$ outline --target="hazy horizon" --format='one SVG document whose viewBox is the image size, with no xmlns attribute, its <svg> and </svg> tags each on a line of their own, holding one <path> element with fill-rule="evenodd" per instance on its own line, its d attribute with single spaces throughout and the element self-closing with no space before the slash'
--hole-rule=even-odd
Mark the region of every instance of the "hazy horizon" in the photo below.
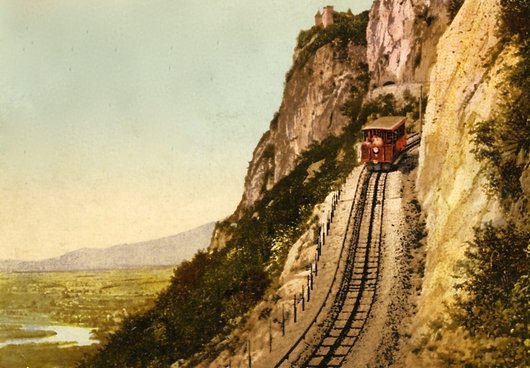
<svg viewBox="0 0 530 368">
<path fill-rule="evenodd" d="M 124 243 L 132 243 L 170 236 L 225 217 L 233 212 L 242 195 L 244 176 L 254 148 L 281 102 L 284 76 L 291 64 L 292 52 L 298 31 L 312 26 L 314 13 L 328 1 L 268 2 L 234 0 L 210 3 L 157 0 L 147 3 L 140 1 L 98 0 L 89 2 L 0 0 L 0 170 L 0 191 L 2 199 L 0 214 L 0 259 L 36 260 L 54 257 L 82 247 L 99 248 Z M 371 0 L 335 1 L 336 10 L 351 10 L 356 13 L 369 8 Z"/>
</svg>

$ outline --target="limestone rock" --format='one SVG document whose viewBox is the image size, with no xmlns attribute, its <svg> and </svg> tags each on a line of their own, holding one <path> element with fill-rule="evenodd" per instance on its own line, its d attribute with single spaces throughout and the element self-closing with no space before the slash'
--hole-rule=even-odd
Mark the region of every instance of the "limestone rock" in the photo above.
<svg viewBox="0 0 530 368">
<path fill-rule="evenodd" d="M 473 239 L 473 227 L 487 221 L 500 221 L 499 204 L 493 199 L 488 198 L 483 189 L 485 179 L 481 171 L 481 166 L 470 152 L 472 148 L 470 129 L 475 122 L 489 120 L 501 99 L 499 86 L 506 80 L 506 75 L 514 61 L 514 52 L 509 47 L 505 47 L 497 37 L 497 27 L 499 16 L 498 2 L 490 0 L 466 0 L 447 32 L 440 39 L 437 50 L 438 58 L 430 78 L 430 93 L 420 151 L 420 164 L 417 183 L 419 198 L 427 215 L 427 229 L 429 233 L 427 240 L 427 259 L 424 284 L 419 313 L 420 321 L 427 321 L 444 312 L 443 302 L 450 302 L 453 296 L 457 263 L 464 258 L 467 242 Z"/>
<path fill-rule="evenodd" d="M 426 80 L 430 69 L 436 58 L 435 49 L 439 38 L 445 30 L 449 21 L 447 17 L 447 6 L 448 0 L 403 0 L 399 1 L 375 0 L 370 12 L 367 34 L 368 45 L 367 50 L 367 59 L 372 77 L 372 88 L 380 87 L 386 84 L 400 84 L 410 82 L 420 82 Z"/>
<path fill-rule="evenodd" d="M 254 151 L 246 177 L 243 197 L 236 213 L 238 218 L 242 211 L 250 206 L 275 184 L 294 169 L 297 158 L 312 145 L 320 142 L 331 135 L 339 135 L 349 121 L 340 110 L 349 97 L 351 86 L 357 82 L 355 78 L 363 72 L 360 65 L 366 62 L 366 47 L 350 45 L 348 49 L 348 61 L 337 60 L 331 43 L 319 49 L 301 69 L 295 71 L 286 84 L 280 109 L 272 121 L 270 128 L 264 135 Z"/>
</svg>

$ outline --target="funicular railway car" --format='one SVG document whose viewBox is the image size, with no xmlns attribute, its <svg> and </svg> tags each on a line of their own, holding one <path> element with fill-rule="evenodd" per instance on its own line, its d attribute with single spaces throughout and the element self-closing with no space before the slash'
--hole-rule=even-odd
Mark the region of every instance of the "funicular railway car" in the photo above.
<svg viewBox="0 0 530 368">
<path fill-rule="evenodd" d="M 405 148 L 407 140 L 405 130 L 405 125 L 407 118 L 402 116 L 385 116 L 377 119 L 366 124 L 362 129 L 364 138 L 361 147 L 361 162 L 366 163 L 368 170 L 373 171 L 391 171 L 394 167 L 394 162 L 399 155 Z"/>
</svg>

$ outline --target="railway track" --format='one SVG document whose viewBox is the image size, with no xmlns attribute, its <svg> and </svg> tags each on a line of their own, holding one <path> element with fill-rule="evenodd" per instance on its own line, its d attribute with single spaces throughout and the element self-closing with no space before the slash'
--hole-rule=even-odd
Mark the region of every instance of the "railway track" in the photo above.
<svg viewBox="0 0 530 368">
<path fill-rule="evenodd" d="M 341 367 L 361 334 L 374 304 L 381 261 L 383 210 L 387 172 L 370 172 L 362 170 L 348 222 L 349 226 L 344 237 L 343 249 L 344 255 L 340 257 L 337 269 L 342 275 L 329 291 L 335 296 L 330 308 L 322 308 L 309 327 L 283 358 L 276 364 L 274 368 L 285 367 Z M 416 133 L 410 136 L 403 152 L 408 151 L 420 144 L 421 135 Z"/>
<path fill-rule="evenodd" d="M 421 140 L 421 134 L 419 133 L 413 133 L 407 137 L 407 143 L 404 151 L 410 150 L 411 148 L 416 146 L 420 144 Z"/>
<path fill-rule="evenodd" d="M 342 280 L 328 319 L 319 343 L 306 358 L 300 361 L 302 367 L 340 367 L 357 340 L 368 318 L 374 302 L 380 266 L 383 205 L 386 180 L 386 173 L 373 173 L 366 178 L 360 195 L 364 203 L 360 202 L 356 209 L 355 220 L 353 224 L 353 235 Z"/>
<path fill-rule="evenodd" d="M 334 290 L 335 297 L 330 308 L 324 316 L 318 316 L 312 326 L 314 330 L 310 338 L 298 341 L 289 352 L 298 348 L 299 353 L 295 359 L 289 361 L 289 355 L 285 356 L 275 367 L 340 367 L 357 340 L 367 320 L 374 303 L 380 264 L 383 207 L 386 178 L 387 174 L 380 172 L 372 173 L 364 172 L 360 179 L 361 180 L 349 220 L 350 225 L 345 236 L 345 248 L 346 253 L 341 266 L 342 275 Z M 317 324 L 316 320 L 320 318 L 323 322 Z"/>
</svg>

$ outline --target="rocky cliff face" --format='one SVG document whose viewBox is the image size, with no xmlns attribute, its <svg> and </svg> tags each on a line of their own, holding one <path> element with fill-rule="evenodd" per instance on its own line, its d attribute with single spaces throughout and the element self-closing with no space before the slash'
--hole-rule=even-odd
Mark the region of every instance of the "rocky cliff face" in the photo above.
<svg viewBox="0 0 530 368">
<path fill-rule="evenodd" d="M 338 135 L 349 122 L 348 118 L 342 114 L 342 107 L 349 98 L 352 86 L 363 89 L 360 76 L 366 75 L 366 63 L 371 73 L 372 87 L 377 87 L 389 82 L 398 85 L 381 88 L 394 88 L 390 92 L 399 97 L 406 88 L 417 96 L 421 80 L 425 80 L 435 59 L 435 46 L 448 23 L 446 8 L 448 0 L 409 0 L 399 1 L 376 0 L 372 6 L 367 32 L 367 47 L 348 45 L 347 57 L 338 58 L 332 42 L 318 49 L 301 68 L 296 68 L 286 83 L 282 102 L 279 110 L 271 122 L 270 128 L 263 136 L 254 151 L 245 180 L 244 194 L 232 220 L 238 220 L 244 211 L 259 199 L 265 191 L 270 189 L 293 169 L 299 156 L 312 144 L 318 143 L 330 135 Z M 214 243 L 224 243 L 226 234 L 215 231 Z M 295 49 L 295 62 L 301 51 Z"/>
<path fill-rule="evenodd" d="M 499 11 L 498 0 L 466 0 L 452 23 L 447 17 L 448 0 L 375 0 L 371 11 L 367 34 L 367 52 L 361 47 L 350 47 L 351 63 L 342 63 L 334 60 L 331 45 L 321 48 L 302 69 L 295 72 L 287 84 L 281 109 L 255 150 L 246 180 L 244 196 L 238 211 L 242 211 L 256 201 L 264 191 L 270 188 L 293 169 L 297 157 L 313 143 L 317 143 L 331 134 L 338 134 L 349 121 L 339 112 L 360 72 L 359 63 L 366 62 L 371 73 L 372 94 L 391 92 L 395 94 L 403 93 L 403 89 L 421 85 L 430 92 L 423 130 L 417 183 L 418 197 L 427 216 L 427 238 L 425 275 L 417 313 L 412 322 L 412 332 L 415 338 L 431 334 L 429 326 L 435 321 L 445 317 L 447 303 L 454 301 L 456 291 L 455 286 L 459 263 L 465 260 L 466 244 L 474 238 L 474 227 L 488 221 L 495 223 L 502 222 L 500 205 L 497 200 L 486 195 L 483 187 L 486 182 L 484 171 L 471 152 L 473 148 L 471 129 L 477 122 L 489 120 L 498 109 L 508 86 L 506 82 L 510 68 L 517 62 L 515 50 L 498 38 Z M 522 179 L 522 187 L 526 195 L 530 194 L 530 174 L 524 173 Z M 406 366 L 425 366 L 429 364 L 411 357 Z"/>
<path fill-rule="evenodd" d="M 318 49 L 301 69 L 296 69 L 285 85 L 284 94 L 280 109 L 273 119 L 268 130 L 255 148 L 246 177 L 243 197 L 236 213 L 237 218 L 245 208 L 249 207 L 277 182 L 291 172 L 300 154 L 307 150 L 310 145 L 320 142 L 330 135 L 339 135 L 350 121 L 340 110 L 349 97 L 352 86 L 360 83 L 356 78 L 365 72 L 366 47 L 349 45 L 347 52 L 347 61 L 337 60 L 332 43 Z"/>
<path fill-rule="evenodd" d="M 405 0 L 399 1 L 375 0 L 370 12 L 370 19 L 367 31 L 368 46 L 367 51 L 367 59 L 372 77 L 372 88 L 380 87 L 386 84 L 397 84 L 412 83 L 426 80 L 431 67 L 436 59 L 435 49 L 439 38 L 445 30 L 448 24 L 447 11 L 446 12 L 448 0 Z"/>
<path fill-rule="evenodd" d="M 470 152 L 472 148 L 470 129 L 475 122 L 488 120 L 495 111 L 501 98 L 507 72 L 514 61 L 513 50 L 503 45 L 496 36 L 499 16 L 498 2 L 491 0 L 466 0 L 450 27 L 440 40 L 437 48 L 438 58 L 430 78 L 430 94 L 426 114 L 420 154 L 420 165 L 417 183 L 419 198 L 428 217 L 427 259 L 424 284 L 420 307 L 419 324 L 424 327 L 435 318 L 442 316 L 444 309 L 443 302 L 450 302 L 453 297 L 455 280 L 451 276 L 455 274 L 458 262 L 463 259 L 467 241 L 473 240 L 473 227 L 485 221 L 499 221 L 500 212 L 498 203 L 484 194 L 483 185 L 485 181 L 480 165 Z"/>
<path fill-rule="evenodd" d="M 499 13 L 497 0 L 466 0 L 456 17 L 450 24 L 447 15 L 447 0 L 376 0 L 371 10 L 367 36 L 367 49 L 359 46 L 350 46 L 348 50 L 350 61 L 342 62 L 335 59 L 332 44 L 320 48 L 308 61 L 304 67 L 294 72 L 286 85 L 283 100 L 279 111 L 256 148 L 246 178 L 244 195 L 235 215 L 235 219 L 276 183 L 293 169 L 298 156 L 312 144 L 317 143 L 332 134 L 339 134 L 348 121 L 341 113 L 341 107 L 348 98 L 352 86 L 363 72 L 359 66 L 366 62 L 372 74 L 372 86 L 379 90 L 384 82 L 393 82 L 394 93 L 405 87 L 422 84 L 430 91 L 423 132 L 417 185 L 419 198 L 427 216 L 427 261 L 418 324 L 424 328 L 444 311 L 443 302 L 452 300 L 455 280 L 451 277 L 458 262 L 464 258 L 466 243 L 473 238 L 473 227 L 485 221 L 499 221 L 499 203 L 486 196 L 482 188 L 485 181 L 480 165 L 470 152 L 472 148 L 470 130 L 475 122 L 489 119 L 494 112 L 501 90 L 497 87 L 505 81 L 507 71 L 514 62 L 513 50 L 503 47 L 496 35 Z M 225 234 L 221 231 L 214 236 L 214 243 L 223 243 Z"/>
</svg>

